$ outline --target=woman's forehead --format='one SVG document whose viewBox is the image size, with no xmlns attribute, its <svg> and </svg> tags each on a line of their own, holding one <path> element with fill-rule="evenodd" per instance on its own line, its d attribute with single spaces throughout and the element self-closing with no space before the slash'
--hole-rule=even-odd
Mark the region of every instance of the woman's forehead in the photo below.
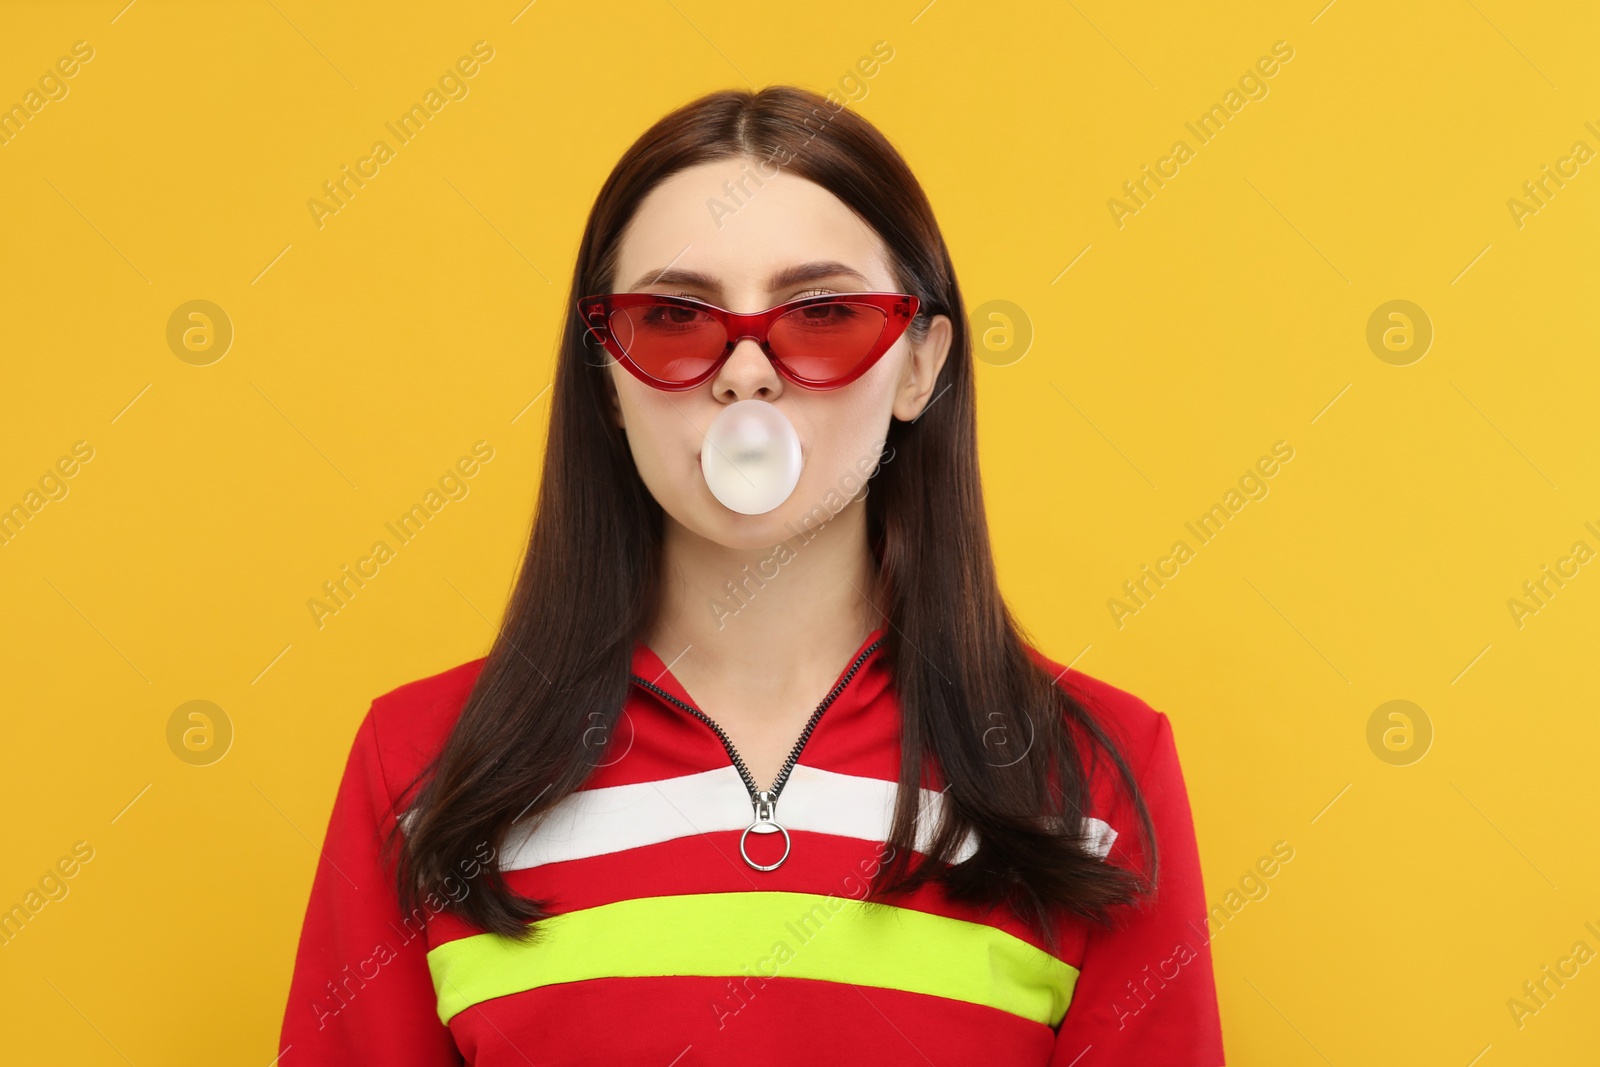
<svg viewBox="0 0 1600 1067">
<path fill-rule="evenodd" d="M 646 195 L 623 234 L 617 261 L 616 289 L 626 292 L 643 278 L 662 276 L 669 271 L 685 272 L 721 285 L 725 289 L 770 292 L 769 283 L 794 284 L 797 273 L 810 264 L 837 263 L 860 277 L 849 281 L 851 288 L 888 289 L 893 286 L 883 242 L 870 226 L 834 195 L 809 180 L 783 172 L 763 176 L 746 160 L 726 159 L 699 165 L 673 175 Z"/>
</svg>

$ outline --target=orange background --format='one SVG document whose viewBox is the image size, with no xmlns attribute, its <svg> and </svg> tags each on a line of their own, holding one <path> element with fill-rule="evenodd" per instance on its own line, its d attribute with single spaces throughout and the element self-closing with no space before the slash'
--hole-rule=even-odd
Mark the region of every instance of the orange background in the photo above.
<svg viewBox="0 0 1600 1067">
<path fill-rule="evenodd" d="M 1594 840 L 1600 567 L 1571 551 L 1600 549 L 1593 318 L 1600 189 L 1595 9 L 1575 2 L 1175 6 L 823 3 L 768 16 L 736 3 L 356 5 L 108 3 L 5 4 L 0 104 L 40 102 L 0 146 L 5 337 L 0 506 L 38 504 L 0 546 L 6 684 L 0 908 L 23 902 L 80 841 L 92 852 L 0 953 L 11 1062 L 268 1064 L 272 1057 L 305 897 L 349 740 L 374 695 L 485 652 L 523 548 L 536 490 L 557 331 L 583 216 L 620 151 L 664 112 L 710 89 L 785 82 L 838 92 L 901 147 L 933 199 L 984 346 L 978 370 L 984 480 L 1005 590 L 1044 652 L 1136 693 L 1172 717 L 1194 805 L 1209 898 L 1229 915 L 1212 945 L 1231 1064 L 1545 1065 L 1591 1062 L 1600 1028 L 1600 964 L 1590 962 L 1520 1022 L 1507 1003 L 1582 943 L 1599 951 L 1600 875 Z M 318 623 L 306 605 L 482 441 L 493 454 L 347 605 Z M 494 54 L 320 227 L 309 202 L 481 40 Z M 1123 592 L 1182 540 L 1194 551 L 1142 605 Z M 1547 564 L 1570 575 L 1533 613 L 1512 610 Z M 1223 130 L 1204 143 L 1186 127 L 1238 88 Z M 1216 504 L 1237 505 L 1204 545 L 1184 527 Z M 1123 189 L 1150 165 L 1170 175 L 1135 203 Z M 1247 876 L 1280 841 L 1294 851 L 1269 880 Z M 1549 166 L 1569 175 L 1535 204 L 1523 190 Z M 1279 441 L 1293 452 L 1268 478 L 1246 477 Z M 186 312 L 196 299 L 219 309 L 185 343 Z M 93 52 L 68 78 L 49 75 L 80 40 Z M 880 40 L 893 56 L 858 74 Z"/>
</svg>

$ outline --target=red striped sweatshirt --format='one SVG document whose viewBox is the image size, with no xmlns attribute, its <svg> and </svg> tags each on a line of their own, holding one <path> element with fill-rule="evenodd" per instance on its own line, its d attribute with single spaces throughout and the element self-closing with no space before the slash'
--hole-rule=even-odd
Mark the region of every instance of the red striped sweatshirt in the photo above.
<svg viewBox="0 0 1600 1067">
<path fill-rule="evenodd" d="M 1218 1067 L 1223 1053 L 1197 845 L 1170 722 L 1135 696 L 1029 651 L 1120 743 L 1152 814 L 1161 856 L 1161 882 L 1154 903 L 1120 909 L 1112 930 L 1065 918 L 1057 954 L 1002 909 L 966 908 L 929 885 L 884 908 L 862 904 L 867 884 L 884 860 L 899 768 L 899 707 L 876 629 L 841 673 L 792 760 L 769 819 L 752 833 L 752 796 L 721 735 L 653 651 L 638 642 L 627 705 L 590 778 L 531 831 L 522 824 L 497 848 L 486 843 L 411 914 L 403 914 L 378 852 L 403 788 L 443 744 L 485 660 L 479 659 L 400 687 L 375 699 L 355 735 L 310 891 L 281 1030 L 279 1067 L 381 1064 L 387 1067 L 762 1064 L 1010 1064 L 1043 1067 Z M 450 914 L 447 904 L 472 891 L 482 863 L 499 865 L 513 889 L 549 901 L 555 913 L 532 945 L 481 933 Z M 1106 862 L 1141 867 L 1134 811 L 1103 775 L 1091 780 L 1091 831 Z M 930 834 L 942 797 L 924 786 L 924 832 Z"/>
</svg>

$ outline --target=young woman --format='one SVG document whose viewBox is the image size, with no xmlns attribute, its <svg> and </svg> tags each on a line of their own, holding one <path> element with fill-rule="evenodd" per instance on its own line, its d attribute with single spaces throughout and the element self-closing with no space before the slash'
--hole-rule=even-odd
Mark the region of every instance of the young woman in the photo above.
<svg viewBox="0 0 1600 1067">
<path fill-rule="evenodd" d="M 313 884 L 282 1029 L 281 1067 L 369 1063 L 401 1067 L 608 1064 L 976 1064 L 1215 1067 L 1223 1056 L 1195 834 L 1169 720 L 1133 695 L 1048 659 L 1027 642 L 997 588 L 979 482 L 973 361 L 956 274 L 925 195 L 898 152 L 859 115 L 805 90 L 712 93 L 664 117 L 627 151 L 602 188 L 583 232 L 556 376 L 536 522 L 505 621 L 487 656 L 377 697 L 356 733 Z"/>
</svg>

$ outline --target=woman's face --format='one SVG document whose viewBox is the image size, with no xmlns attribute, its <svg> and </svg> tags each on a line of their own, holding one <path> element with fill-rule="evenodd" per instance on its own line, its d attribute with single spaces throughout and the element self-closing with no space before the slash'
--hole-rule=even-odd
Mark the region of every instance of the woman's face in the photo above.
<svg viewBox="0 0 1600 1067">
<path fill-rule="evenodd" d="M 932 389 L 951 342 L 951 322 L 937 315 L 921 345 L 904 334 L 867 372 L 850 384 L 828 391 L 807 390 L 782 379 L 753 339 L 743 339 L 711 380 L 687 392 L 656 390 L 611 361 L 615 419 L 624 429 L 641 478 L 668 515 L 693 533 L 731 548 L 770 547 L 857 504 L 876 465 L 892 418 L 912 420 L 933 400 Z M 758 312 L 794 298 L 831 292 L 902 291 L 891 272 L 882 239 L 840 200 L 814 182 L 782 172 L 756 180 L 756 160 L 727 158 L 680 171 L 648 194 L 623 235 L 612 291 L 692 296 L 735 312 Z M 766 514 L 748 515 L 729 510 L 713 496 L 701 472 L 700 455 L 708 427 L 729 404 L 752 397 L 774 404 L 796 428 L 804 467 L 794 490 L 785 502 Z M 778 275 L 812 267 L 815 275 L 784 282 Z M 704 281 L 680 277 L 684 271 L 704 276 Z"/>
</svg>

